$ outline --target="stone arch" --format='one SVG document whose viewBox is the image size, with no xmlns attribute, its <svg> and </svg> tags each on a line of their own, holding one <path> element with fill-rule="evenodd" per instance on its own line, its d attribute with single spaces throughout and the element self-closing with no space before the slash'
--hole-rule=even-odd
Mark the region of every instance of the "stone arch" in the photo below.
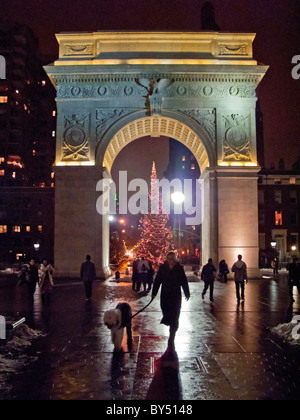
<svg viewBox="0 0 300 420">
<path fill-rule="evenodd" d="M 112 126 L 103 137 L 96 152 L 96 162 L 104 167 L 110 172 L 114 161 L 121 150 L 133 141 L 146 136 L 158 137 L 162 136 L 171 137 L 185 145 L 194 155 L 200 167 L 201 173 L 214 164 L 214 153 L 208 137 L 197 122 L 186 116 L 174 112 L 167 115 L 142 116 L 138 113 L 134 113 L 119 120 Z"/>
</svg>

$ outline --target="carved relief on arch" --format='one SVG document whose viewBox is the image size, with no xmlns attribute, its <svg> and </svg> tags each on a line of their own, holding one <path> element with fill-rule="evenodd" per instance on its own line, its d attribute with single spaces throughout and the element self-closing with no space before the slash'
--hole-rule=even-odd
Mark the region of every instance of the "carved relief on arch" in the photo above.
<svg viewBox="0 0 300 420">
<path fill-rule="evenodd" d="M 64 116 L 64 130 L 62 148 L 62 161 L 89 161 L 89 134 L 90 118 L 90 114 L 85 115 L 74 114 L 70 116 Z"/>
<path fill-rule="evenodd" d="M 250 114 L 231 114 L 229 115 L 223 115 L 224 132 L 225 132 L 223 143 L 223 159 L 226 163 L 226 161 L 236 161 L 251 162 L 251 153 L 250 130 Z"/>
</svg>

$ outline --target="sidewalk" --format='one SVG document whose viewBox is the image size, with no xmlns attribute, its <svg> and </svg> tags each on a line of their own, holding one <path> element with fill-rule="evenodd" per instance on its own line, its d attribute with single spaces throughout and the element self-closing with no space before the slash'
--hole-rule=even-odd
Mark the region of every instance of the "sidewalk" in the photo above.
<svg viewBox="0 0 300 420">
<path fill-rule="evenodd" d="M 26 316 L 28 325 L 48 334 L 35 342 L 30 351 L 32 355 L 37 356 L 37 360 L 25 368 L 23 374 L 16 375 L 13 380 L 12 399 L 59 400 L 236 400 L 242 399 L 298 400 L 300 393 L 300 352 L 289 348 L 269 332 L 270 328 L 291 320 L 293 316 L 300 313 L 300 298 L 295 304 L 291 313 L 288 309 L 289 300 L 284 277 L 280 277 L 277 281 L 267 279 L 251 281 L 246 288 L 246 302 L 237 307 L 234 282 L 223 284 L 216 282 L 214 304 L 201 299 L 202 283 L 190 283 L 191 297 L 189 302 L 183 301 L 180 328 L 176 340 L 177 360 L 162 365 L 160 359 L 167 346 L 168 328 L 160 324 L 161 316 L 160 303 L 158 298 L 142 313 L 133 320 L 134 349 L 129 354 L 124 341 L 124 354 L 114 355 L 109 332 L 103 324 L 103 314 L 105 310 L 115 307 L 119 301 L 130 302 L 134 313 L 147 304 L 150 296 L 132 291 L 130 283 L 113 281 L 95 282 L 92 302 L 85 302 L 83 287 L 80 283 L 60 284 L 55 288 L 51 304 L 41 306 L 40 295 L 36 293 L 33 308 L 27 303 L 26 289 L 7 286 L 0 288 L 0 308 L 3 315 L 17 313 Z"/>
</svg>

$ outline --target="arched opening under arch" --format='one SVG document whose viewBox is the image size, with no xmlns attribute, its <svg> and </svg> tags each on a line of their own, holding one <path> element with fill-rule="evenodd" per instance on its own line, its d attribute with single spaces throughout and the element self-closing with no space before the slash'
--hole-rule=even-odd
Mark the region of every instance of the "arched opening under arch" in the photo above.
<svg viewBox="0 0 300 420">
<path fill-rule="evenodd" d="M 194 155 L 199 165 L 202 174 L 210 165 L 209 157 L 207 151 L 203 142 L 197 134 L 187 125 L 175 119 L 159 115 L 155 116 L 140 118 L 130 122 L 121 128 L 111 139 L 105 151 L 102 164 L 107 170 L 110 173 L 113 164 L 119 152 L 126 146 L 133 141 L 146 136 L 158 137 L 163 136 L 172 138 L 184 144 Z"/>
<path fill-rule="evenodd" d="M 112 168 L 120 152 L 130 144 L 146 137 L 151 137 L 159 140 L 160 137 L 166 137 L 175 140 L 185 146 L 192 154 L 199 167 L 201 176 L 205 173 L 205 170 L 211 166 L 208 152 L 205 144 L 195 130 L 185 123 L 177 119 L 168 116 L 156 115 L 138 118 L 123 124 L 122 128 L 112 130 L 111 136 L 106 136 L 102 141 L 101 149 L 97 150 L 96 164 L 101 165 L 104 170 L 111 176 L 112 172 Z M 108 235 L 102 235 L 101 239 L 102 243 L 102 251 L 109 249 L 108 243 L 109 241 Z M 103 217 L 103 227 L 102 232 L 108 233 L 109 229 L 109 223 L 107 218 Z M 210 203 L 208 198 L 206 205 L 206 210 L 209 214 Z M 198 242 L 201 243 L 203 239 L 200 232 Z M 109 257 L 106 251 L 104 258 L 106 262 Z M 210 218 L 206 217 L 208 224 L 210 224 Z M 204 248 L 200 244 L 199 252 Z M 205 243 L 204 245 L 207 249 L 209 244 Z M 204 232 L 210 230 L 205 228 Z M 203 220 L 203 224 L 207 223 Z"/>
</svg>

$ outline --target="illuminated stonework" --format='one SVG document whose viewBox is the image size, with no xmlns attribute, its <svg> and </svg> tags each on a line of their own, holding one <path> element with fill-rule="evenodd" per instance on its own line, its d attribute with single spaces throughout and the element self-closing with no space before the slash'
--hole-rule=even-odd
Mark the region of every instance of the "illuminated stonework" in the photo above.
<svg viewBox="0 0 300 420">
<path fill-rule="evenodd" d="M 182 142 L 193 152 L 199 164 L 205 187 L 205 212 L 202 233 L 203 262 L 210 257 L 217 261 L 224 258 L 231 264 L 237 251 L 243 253 L 251 268 L 257 267 L 258 252 L 257 179 L 256 133 L 255 109 L 256 105 L 256 90 L 268 67 L 258 65 L 253 56 L 253 46 L 254 34 L 243 34 L 208 32 L 93 32 L 89 33 L 64 33 L 56 35 L 59 45 L 59 58 L 45 69 L 57 90 L 56 171 L 55 256 L 56 271 L 59 276 L 78 276 L 78 269 L 74 267 L 74 261 L 82 260 L 88 252 L 94 257 L 98 274 L 105 278 L 109 273 L 109 226 L 107 218 L 99 216 L 96 211 L 96 184 L 104 176 L 109 177 L 113 163 L 121 149 L 134 140 L 149 135 L 154 137 L 167 136 Z"/>
</svg>

